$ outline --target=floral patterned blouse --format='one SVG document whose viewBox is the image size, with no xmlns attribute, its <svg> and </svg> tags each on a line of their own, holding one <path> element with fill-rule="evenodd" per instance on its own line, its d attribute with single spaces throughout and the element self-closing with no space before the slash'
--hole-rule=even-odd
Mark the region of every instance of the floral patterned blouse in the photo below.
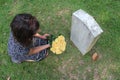
<svg viewBox="0 0 120 80">
<path fill-rule="evenodd" d="M 11 31 L 10 36 L 8 42 L 8 53 L 12 59 L 13 57 L 14 59 L 19 61 L 32 60 L 39 61 L 43 59 L 44 57 L 45 59 L 46 53 L 47 55 L 46 49 L 38 53 L 32 55 L 28 55 L 28 54 L 30 50 L 30 48 L 37 47 L 38 46 L 47 44 L 47 41 L 39 38 L 34 37 L 33 40 L 33 42 L 30 46 L 26 47 L 22 46 L 14 37 L 12 33 Z"/>
</svg>

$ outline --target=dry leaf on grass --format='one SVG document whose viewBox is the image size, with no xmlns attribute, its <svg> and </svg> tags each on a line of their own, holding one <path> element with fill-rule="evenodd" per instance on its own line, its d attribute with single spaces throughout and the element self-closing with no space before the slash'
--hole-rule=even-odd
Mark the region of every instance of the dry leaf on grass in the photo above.
<svg viewBox="0 0 120 80">
<path fill-rule="evenodd" d="M 6 79 L 9 80 L 10 80 L 10 76 Z"/>
<path fill-rule="evenodd" d="M 98 55 L 96 52 L 92 55 L 92 60 L 95 61 L 97 60 L 99 56 Z"/>
</svg>

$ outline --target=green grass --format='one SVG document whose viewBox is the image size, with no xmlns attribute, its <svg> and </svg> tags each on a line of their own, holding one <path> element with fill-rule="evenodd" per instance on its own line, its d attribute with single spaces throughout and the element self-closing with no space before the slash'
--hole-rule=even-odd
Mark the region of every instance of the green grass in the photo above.
<svg viewBox="0 0 120 80">
<path fill-rule="evenodd" d="M 5 80 L 9 77 L 11 77 L 11 80 L 120 80 L 120 19 L 120 1 L 118 0 L 97 0 L 99 1 L 93 0 L 0 0 L 0 80 Z M 9 34 L 10 30 L 9 25 L 14 16 L 19 13 L 30 13 L 37 17 L 37 18 L 40 22 L 43 33 L 59 34 L 60 33 L 64 35 L 66 39 L 67 43 L 67 47 L 65 52 L 64 53 L 60 55 L 56 55 L 49 52 L 50 53 L 48 57 L 44 60 L 39 62 L 33 63 L 29 63 L 25 62 L 21 64 L 15 64 L 10 61 L 10 58 L 7 53 L 7 43 L 9 36 Z M 71 18 L 72 13 L 79 9 L 83 9 L 94 17 L 104 31 L 104 32 L 99 39 L 94 47 L 94 50 L 100 55 L 99 59 L 95 62 L 91 60 L 91 57 L 92 51 L 91 51 L 83 57 L 81 54 L 78 50 L 73 44 L 70 40 Z"/>
</svg>

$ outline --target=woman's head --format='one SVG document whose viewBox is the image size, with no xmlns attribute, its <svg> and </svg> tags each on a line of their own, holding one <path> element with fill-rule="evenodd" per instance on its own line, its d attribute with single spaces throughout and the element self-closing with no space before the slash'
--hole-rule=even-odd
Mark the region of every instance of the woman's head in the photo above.
<svg viewBox="0 0 120 80">
<path fill-rule="evenodd" d="M 38 31 L 39 27 L 39 23 L 37 19 L 33 16 L 30 14 L 19 14 L 15 16 L 10 25 L 11 29 L 13 33 L 14 38 L 23 45 L 26 46 L 28 46 L 32 41 L 33 35 Z"/>
</svg>

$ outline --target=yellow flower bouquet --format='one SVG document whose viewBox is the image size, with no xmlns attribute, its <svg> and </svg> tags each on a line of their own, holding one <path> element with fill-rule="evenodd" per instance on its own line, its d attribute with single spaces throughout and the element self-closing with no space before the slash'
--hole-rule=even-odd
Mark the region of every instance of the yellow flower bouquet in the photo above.
<svg viewBox="0 0 120 80">
<path fill-rule="evenodd" d="M 50 49 L 53 53 L 58 54 L 60 54 L 64 52 L 66 48 L 66 44 L 65 37 L 62 35 L 58 36 L 53 42 L 52 40 L 52 47 Z"/>
</svg>

